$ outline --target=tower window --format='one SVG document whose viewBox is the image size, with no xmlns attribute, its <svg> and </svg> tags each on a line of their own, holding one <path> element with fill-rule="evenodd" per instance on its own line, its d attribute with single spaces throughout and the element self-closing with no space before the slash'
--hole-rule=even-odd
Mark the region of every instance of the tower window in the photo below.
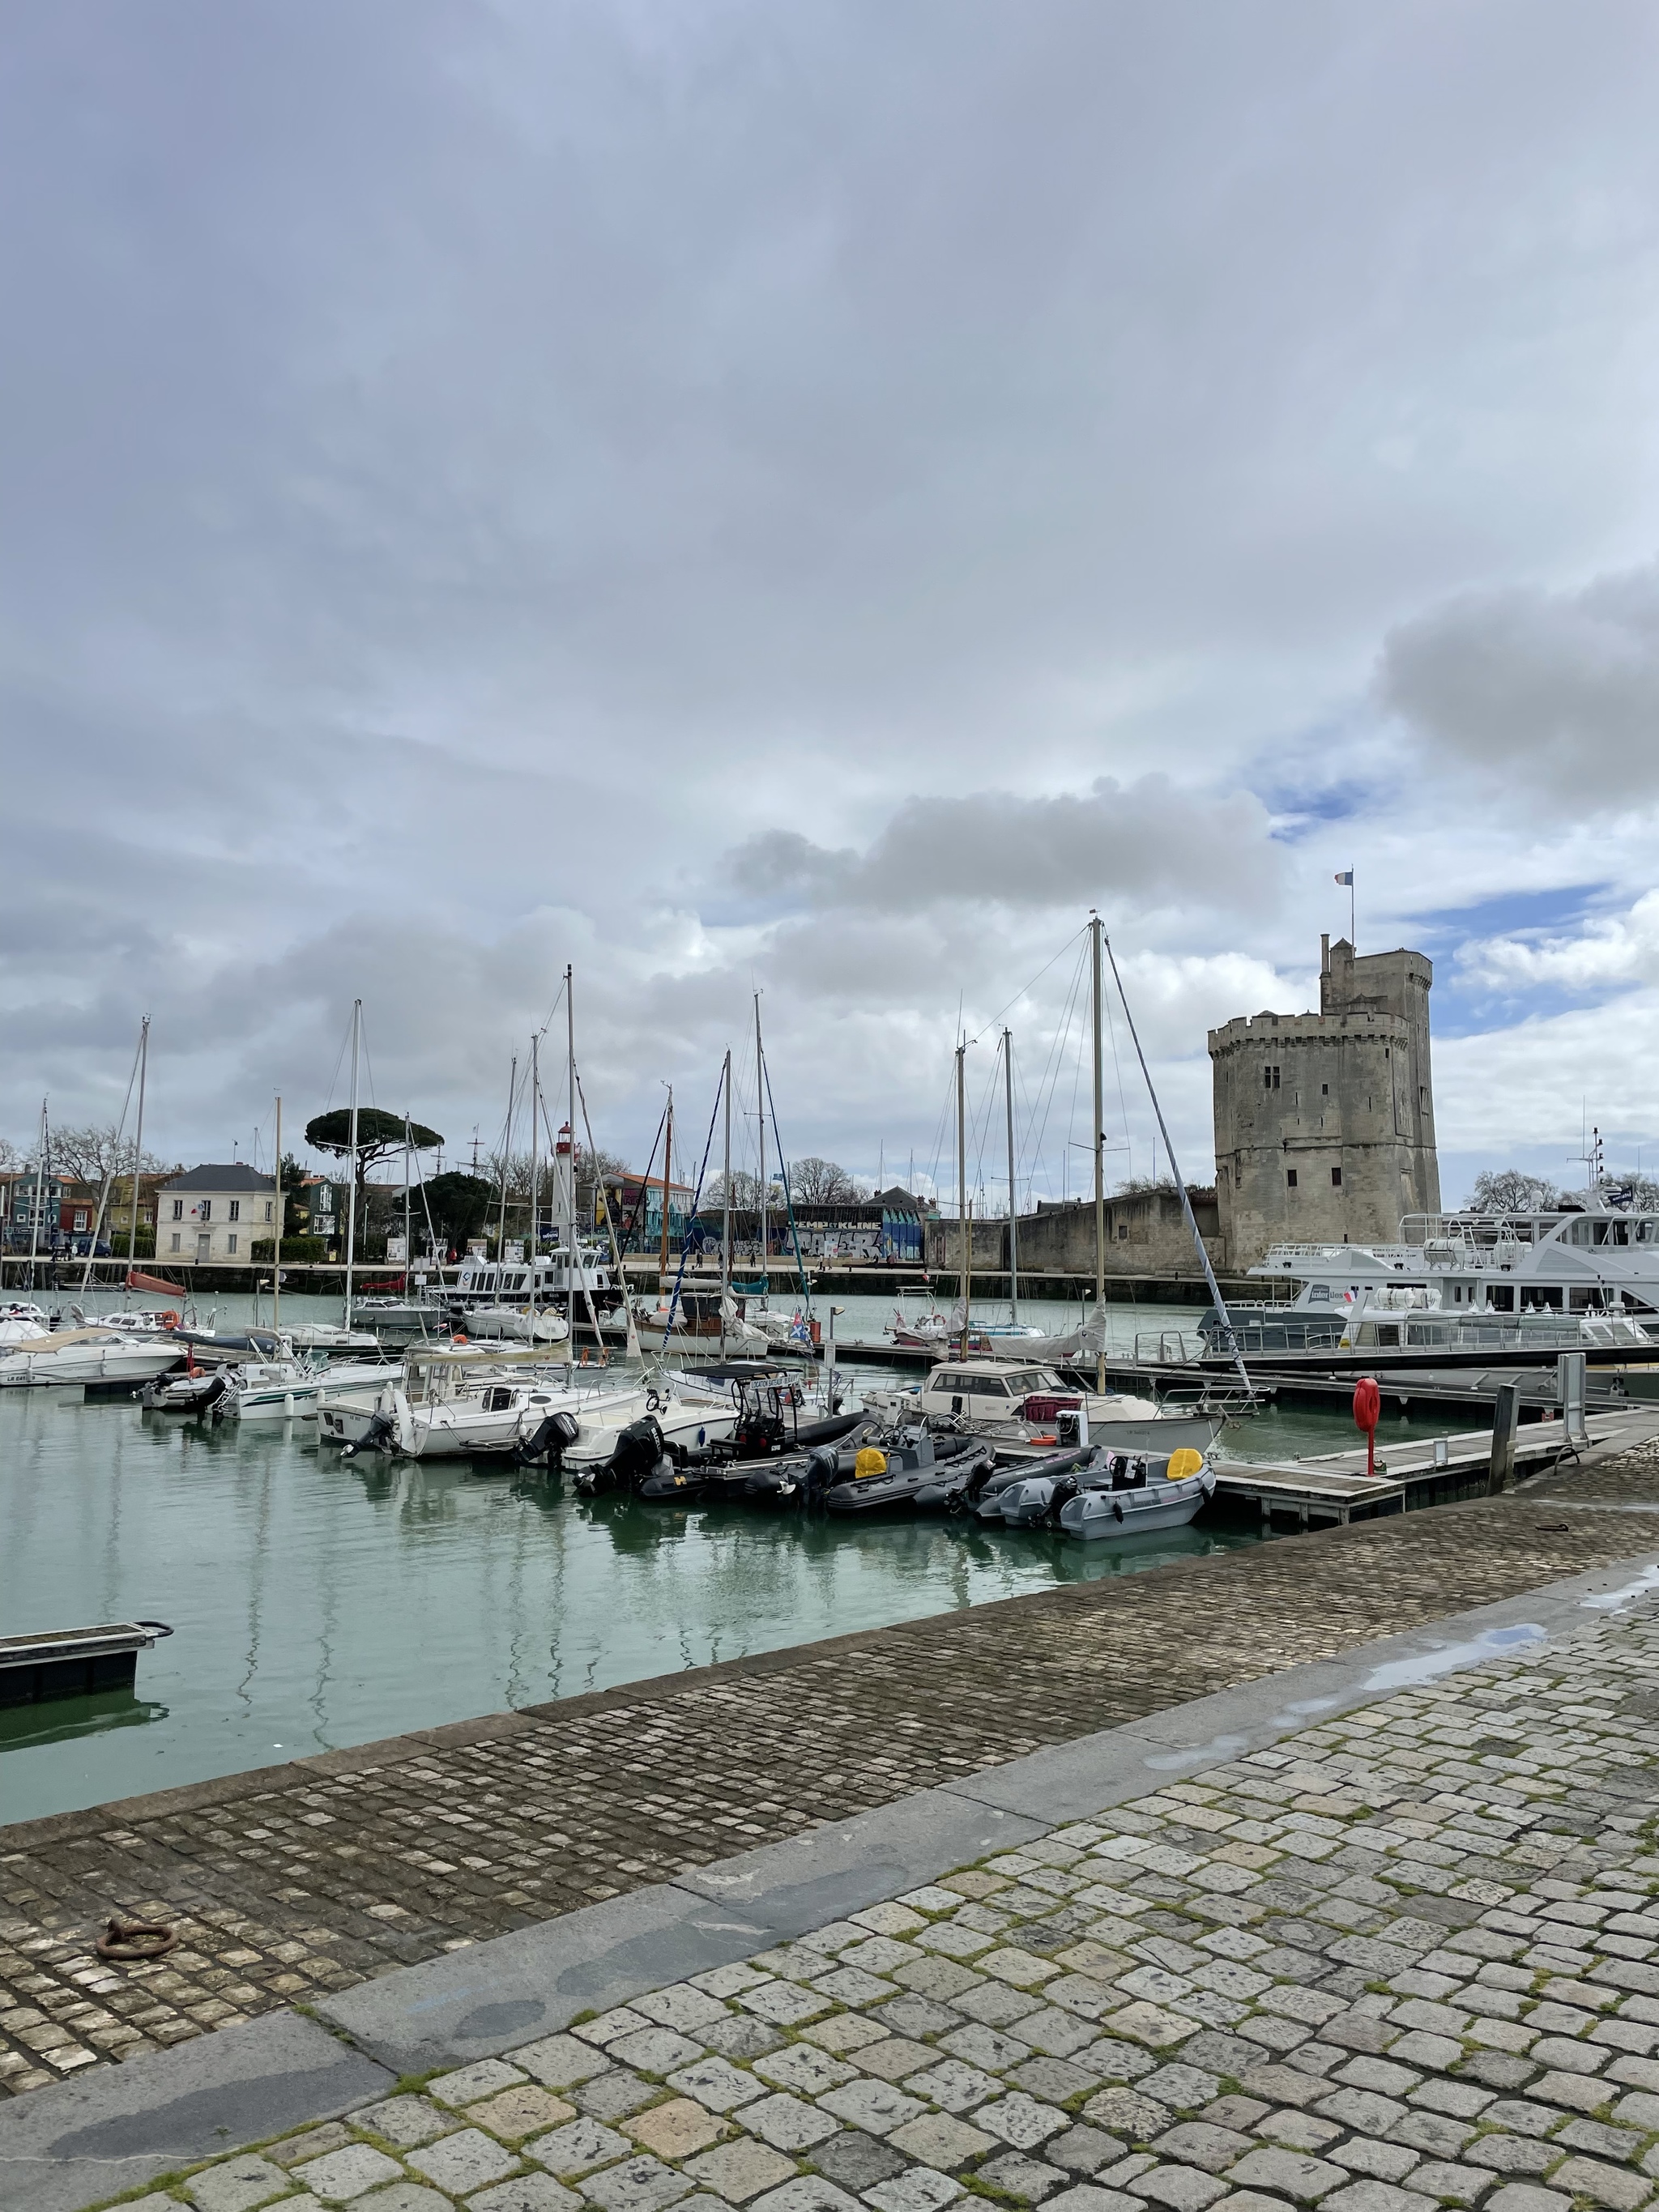
<svg viewBox="0 0 1659 2212">
<path fill-rule="evenodd" d="M 1286 1176 L 1287 1188 L 1295 1189 L 1297 1186 L 1297 1170 L 1292 1169 L 1287 1170 Z"/>
<path fill-rule="evenodd" d="M 1342 1170 L 1340 1165 L 1334 1166 L 1330 1171 L 1332 1187 L 1340 1188 L 1342 1183 Z"/>
<path fill-rule="evenodd" d="M 1280 1087 L 1280 1068 L 1279 1065 L 1264 1065 L 1264 1090 L 1278 1091 Z"/>
<path fill-rule="evenodd" d="M 1329 1097 L 1329 1085 L 1328 1082 L 1321 1085 L 1322 1097 Z"/>
</svg>

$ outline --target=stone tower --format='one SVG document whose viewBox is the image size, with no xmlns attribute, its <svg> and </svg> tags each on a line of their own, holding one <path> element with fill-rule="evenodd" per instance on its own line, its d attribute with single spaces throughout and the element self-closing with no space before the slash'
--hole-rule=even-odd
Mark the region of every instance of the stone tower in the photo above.
<svg viewBox="0 0 1659 2212">
<path fill-rule="evenodd" d="M 1248 1268 L 1276 1243 L 1396 1242 L 1403 1216 L 1440 1210 L 1432 1103 L 1428 1004 L 1433 969 L 1422 954 L 1405 950 L 1360 957 L 1346 941 L 1322 939 L 1321 1012 L 1286 1017 L 1267 1011 L 1210 1031 L 1219 1225 L 1229 1267 Z"/>
</svg>

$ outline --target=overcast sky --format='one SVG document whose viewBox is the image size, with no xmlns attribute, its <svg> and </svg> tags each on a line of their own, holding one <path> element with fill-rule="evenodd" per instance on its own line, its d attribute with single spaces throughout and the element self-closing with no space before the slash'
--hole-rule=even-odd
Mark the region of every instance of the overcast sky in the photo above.
<svg viewBox="0 0 1659 2212">
<path fill-rule="evenodd" d="M 0 55 L 0 1132 L 118 1111 L 141 1014 L 154 1019 L 147 1142 L 183 1161 L 248 1157 L 281 1089 L 289 1129 L 345 1095 L 340 1046 L 362 996 L 374 1098 L 444 1130 L 452 1157 L 500 1132 L 510 1065 L 575 966 L 579 1057 L 599 1141 L 642 1160 L 668 1080 L 700 1150 L 723 1049 L 744 1046 L 760 988 L 784 1142 L 867 1173 L 952 1174 L 940 1135 L 959 1019 L 982 1117 L 1000 1019 L 1014 1030 L 1026 1195 L 1079 1187 L 1075 933 L 1103 911 L 1191 1178 L 1212 1172 L 1206 1029 L 1237 1013 L 1316 1004 L 1319 932 L 1347 928 L 1337 870 L 1357 870 L 1361 951 L 1409 943 L 1432 956 L 1437 1101 L 1448 1198 L 1482 1164 L 1527 1164 L 1569 1179 L 1586 1110 L 1619 1164 L 1659 1162 L 1659 135 L 1652 127 L 1659 15 L 1632 0 L 1121 6 L 1104 0 L 436 4 L 434 0 L 144 0 L 132 6 L 10 7 Z M 1116 1174 L 1152 1167 L 1143 1094 L 1109 1070 Z"/>
</svg>

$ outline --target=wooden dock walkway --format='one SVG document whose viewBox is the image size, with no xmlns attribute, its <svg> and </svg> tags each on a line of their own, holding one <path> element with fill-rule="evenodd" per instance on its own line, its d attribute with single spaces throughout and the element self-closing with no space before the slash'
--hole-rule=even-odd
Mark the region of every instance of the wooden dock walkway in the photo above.
<svg viewBox="0 0 1659 2212">
<path fill-rule="evenodd" d="M 1483 1430 L 1419 1442 L 1390 1443 L 1377 1455 L 1375 1474 L 1367 1475 L 1364 1447 L 1268 1463 L 1229 1460 L 1218 1462 L 1217 1498 L 1227 1506 L 1258 1509 L 1264 1535 L 1285 1524 L 1302 1529 L 1379 1517 L 1484 1493 L 1492 1459 L 1492 1432 Z M 1561 1419 L 1526 1422 L 1516 1431 L 1514 1449 L 1516 1480 L 1552 1468 L 1571 1452 Z M 1651 1430 L 1651 1413 L 1590 1415 L 1586 1424 L 1590 1444 L 1614 1443 L 1627 1431 L 1632 1438 Z"/>
</svg>

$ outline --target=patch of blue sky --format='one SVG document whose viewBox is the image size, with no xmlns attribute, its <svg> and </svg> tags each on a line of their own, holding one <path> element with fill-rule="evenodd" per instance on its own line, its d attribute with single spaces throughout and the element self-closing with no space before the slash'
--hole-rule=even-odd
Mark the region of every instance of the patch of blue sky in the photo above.
<svg viewBox="0 0 1659 2212">
<path fill-rule="evenodd" d="M 1457 1038 L 1514 1028 L 1528 1019 L 1541 1021 L 1605 1003 L 1638 986 L 1628 982 L 1571 988 L 1533 981 L 1513 992 L 1498 992 L 1485 980 L 1476 982 L 1462 979 L 1455 965 L 1437 966 L 1431 1005 L 1431 1030 L 1435 1038 Z"/>
<path fill-rule="evenodd" d="M 1433 957 L 1447 957 L 1464 944 L 1497 938 L 1516 938 L 1530 942 L 1547 936 L 1571 935 L 1621 896 L 1607 883 L 1591 883 L 1511 892 L 1475 902 L 1463 907 L 1431 909 L 1414 915 L 1411 921 L 1413 945 Z"/>
<path fill-rule="evenodd" d="M 1272 817 L 1271 837 L 1282 843 L 1297 844 L 1332 823 L 1355 818 L 1367 811 L 1373 794 L 1370 786 L 1351 780 L 1323 787 L 1287 786 L 1258 783 L 1252 787 Z"/>
</svg>

